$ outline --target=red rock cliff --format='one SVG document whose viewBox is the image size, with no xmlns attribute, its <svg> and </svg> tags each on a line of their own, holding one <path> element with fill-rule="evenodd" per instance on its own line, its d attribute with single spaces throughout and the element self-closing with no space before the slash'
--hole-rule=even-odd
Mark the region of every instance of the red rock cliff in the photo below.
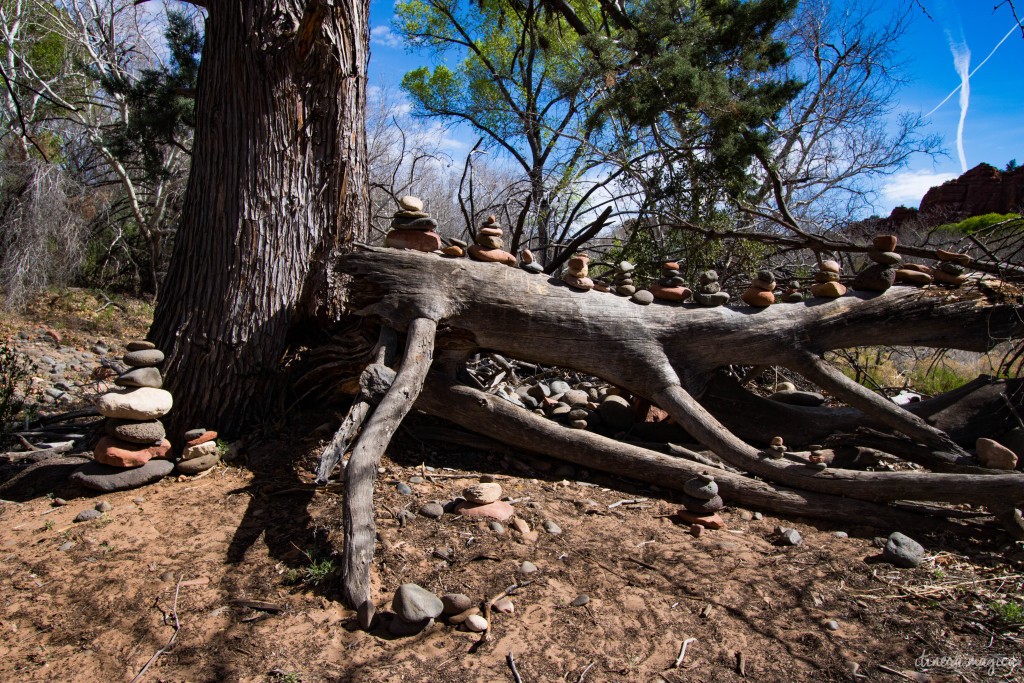
<svg viewBox="0 0 1024 683">
<path fill-rule="evenodd" d="M 941 216 L 945 219 L 960 218 L 991 213 L 1017 213 L 1024 205 L 1024 167 L 1008 172 L 1003 172 L 990 165 L 982 163 L 957 178 L 930 189 L 922 199 L 919 210 L 921 214 Z"/>
</svg>

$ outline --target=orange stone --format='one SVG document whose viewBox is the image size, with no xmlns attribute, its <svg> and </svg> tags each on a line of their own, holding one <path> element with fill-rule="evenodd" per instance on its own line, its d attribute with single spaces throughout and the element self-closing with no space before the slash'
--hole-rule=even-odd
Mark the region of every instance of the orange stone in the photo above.
<svg viewBox="0 0 1024 683">
<path fill-rule="evenodd" d="M 931 283 L 933 279 L 931 274 L 915 270 L 903 269 L 897 269 L 895 273 L 895 283 L 918 285 L 926 285 Z"/>
<path fill-rule="evenodd" d="M 936 252 L 936 257 L 941 261 L 951 262 L 963 265 L 969 265 L 971 258 L 968 254 L 962 254 L 938 249 Z"/>
<path fill-rule="evenodd" d="M 898 241 L 896 235 L 879 235 L 873 238 L 872 244 L 878 251 L 885 252 L 894 252 Z"/>
<path fill-rule="evenodd" d="M 967 279 L 967 275 L 953 275 L 937 269 L 932 274 L 934 282 L 942 284 L 957 286 L 963 284 Z"/>
<path fill-rule="evenodd" d="M 680 508 L 675 515 L 685 522 L 691 524 L 698 524 L 708 529 L 717 530 L 724 528 L 726 526 L 724 520 L 719 514 L 715 513 L 708 515 L 700 515 L 689 511 L 684 508 Z"/>
<path fill-rule="evenodd" d="M 657 299 L 665 301 L 682 302 L 690 298 L 692 292 L 689 288 L 683 287 L 668 287 L 656 284 L 652 284 L 648 289 L 654 296 Z"/>
<path fill-rule="evenodd" d="M 931 275 L 935 270 L 931 267 L 926 265 L 913 263 L 905 263 L 901 265 L 901 270 L 910 270 L 928 274 Z"/>
<path fill-rule="evenodd" d="M 198 445 L 207 442 L 212 441 L 217 438 L 218 434 L 216 431 L 208 430 L 195 439 L 186 442 L 185 446 L 186 448 Z"/>
<path fill-rule="evenodd" d="M 827 298 L 838 298 L 846 294 L 847 288 L 839 282 L 828 282 L 826 283 L 820 283 L 812 285 L 810 289 L 813 296 Z"/>
<path fill-rule="evenodd" d="M 455 512 L 462 516 L 472 518 L 487 518 L 494 519 L 500 522 L 508 521 L 514 514 L 514 508 L 509 503 L 500 500 L 494 502 L 480 505 L 470 503 L 465 501 L 456 506 Z"/>
<path fill-rule="evenodd" d="M 485 262 L 499 263 L 515 267 L 517 263 L 516 257 L 510 253 L 499 249 L 494 249 L 482 247 L 479 245 L 475 244 L 469 246 L 468 251 L 471 258 L 478 261 Z"/>
<path fill-rule="evenodd" d="M 385 238 L 385 246 L 392 248 L 416 250 L 429 253 L 441 249 L 441 238 L 437 233 L 430 231 L 402 230 L 391 230 Z"/>
<path fill-rule="evenodd" d="M 164 438 L 160 444 L 146 447 L 124 441 L 104 435 L 99 441 L 94 451 L 94 457 L 96 461 L 102 464 L 118 467 L 129 468 L 142 466 L 152 459 L 165 459 L 171 448 L 170 442 Z"/>
<path fill-rule="evenodd" d="M 463 257 L 466 254 L 463 248 L 457 245 L 453 245 L 443 248 L 441 253 L 448 257 L 457 258 Z"/>
<path fill-rule="evenodd" d="M 758 307 L 767 307 L 773 304 L 775 300 L 773 292 L 763 290 L 755 287 L 750 287 L 742 294 L 741 298 L 743 302 L 751 306 Z"/>
</svg>

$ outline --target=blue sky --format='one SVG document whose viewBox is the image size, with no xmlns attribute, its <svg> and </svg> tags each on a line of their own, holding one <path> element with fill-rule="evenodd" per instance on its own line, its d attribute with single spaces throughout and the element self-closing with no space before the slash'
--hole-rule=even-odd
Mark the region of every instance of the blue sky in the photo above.
<svg viewBox="0 0 1024 683">
<path fill-rule="evenodd" d="M 895 205 L 916 206 L 927 189 L 962 173 L 958 144 L 958 129 L 962 113 L 959 92 L 937 106 L 962 83 L 954 62 L 953 44 L 964 57 L 968 72 L 976 70 L 970 78 L 961 141 L 967 169 L 985 161 L 1002 169 L 1012 158 L 1024 165 L 1024 38 L 1019 29 L 1005 37 L 1016 24 L 1008 6 L 993 8 L 1000 0 L 920 0 L 928 15 L 919 9 L 901 50 L 905 60 L 904 75 L 911 81 L 900 94 L 899 105 L 892 118 L 902 111 L 930 113 L 928 132 L 941 134 L 946 155 L 936 159 L 924 156 L 912 160 L 908 166 L 880 183 L 876 212 L 886 216 Z M 387 86 L 395 88 L 404 73 L 426 62 L 427 56 L 407 53 L 389 30 L 394 0 L 371 0 L 371 47 L 370 86 Z M 457 161 L 467 150 L 473 133 L 455 130 L 445 137 L 450 152 Z M 896 0 L 876 0 L 880 13 L 887 13 L 899 4 Z M 1018 1 L 1019 8 L 1024 12 L 1024 0 Z"/>
</svg>

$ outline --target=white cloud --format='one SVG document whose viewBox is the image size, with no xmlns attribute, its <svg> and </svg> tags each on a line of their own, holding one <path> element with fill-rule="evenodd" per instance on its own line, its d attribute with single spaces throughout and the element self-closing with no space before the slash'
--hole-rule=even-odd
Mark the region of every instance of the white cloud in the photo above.
<svg viewBox="0 0 1024 683">
<path fill-rule="evenodd" d="M 899 205 L 918 206 L 925 193 L 932 187 L 939 185 L 958 176 L 952 173 L 939 173 L 927 170 L 898 172 L 884 180 L 880 192 L 883 203 L 888 207 L 893 207 Z"/>
<path fill-rule="evenodd" d="M 370 34 L 371 44 L 383 46 L 391 48 L 400 48 L 404 45 L 402 39 L 392 31 L 390 27 L 386 25 L 372 27 Z"/>
</svg>

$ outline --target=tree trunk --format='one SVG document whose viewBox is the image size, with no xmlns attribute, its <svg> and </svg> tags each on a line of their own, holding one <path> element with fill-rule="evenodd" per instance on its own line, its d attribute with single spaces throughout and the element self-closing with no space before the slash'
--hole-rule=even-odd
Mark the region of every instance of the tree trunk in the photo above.
<svg viewBox="0 0 1024 683">
<path fill-rule="evenodd" d="M 209 3 L 205 42 L 198 82 L 195 141 L 190 177 L 175 249 L 149 336 L 167 355 L 163 370 L 177 406 L 168 417 L 171 439 L 189 428 L 205 425 L 229 435 L 237 434 L 246 420 L 268 409 L 272 383 L 290 331 L 303 319 L 336 317 L 345 307 L 343 282 L 329 268 L 336 256 L 365 234 L 368 206 L 365 154 L 365 78 L 368 53 L 368 1 L 354 0 L 329 4 L 322 0 L 220 0 Z"/>
</svg>

